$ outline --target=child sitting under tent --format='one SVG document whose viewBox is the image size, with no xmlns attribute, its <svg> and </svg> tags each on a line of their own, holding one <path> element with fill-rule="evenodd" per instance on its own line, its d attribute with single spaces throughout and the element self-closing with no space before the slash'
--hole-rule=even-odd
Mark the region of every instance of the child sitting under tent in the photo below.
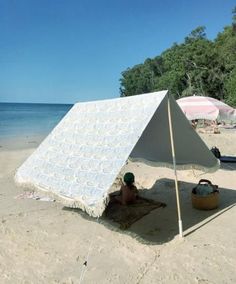
<svg viewBox="0 0 236 284">
<path fill-rule="evenodd" d="M 126 184 L 122 184 L 120 191 L 120 195 L 119 196 L 115 196 L 115 200 L 122 204 L 122 205 L 126 205 L 132 203 L 134 203 L 138 194 L 138 192 L 137 188 L 134 184 L 135 178 L 134 174 L 130 172 L 127 172 L 124 176 L 124 183 Z"/>
</svg>

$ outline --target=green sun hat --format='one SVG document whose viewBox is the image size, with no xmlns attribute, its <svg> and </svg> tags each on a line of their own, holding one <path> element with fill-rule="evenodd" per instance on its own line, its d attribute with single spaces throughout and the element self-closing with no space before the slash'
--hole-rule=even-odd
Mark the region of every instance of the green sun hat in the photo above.
<svg viewBox="0 0 236 284">
<path fill-rule="evenodd" d="M 130 184 L 134 183 L 135 179 L 135 177 L 133 173 L 129 172 L 127 172 L 124 176 L 124 182 L 128 185 L 132 185 Z"/>
</svg>

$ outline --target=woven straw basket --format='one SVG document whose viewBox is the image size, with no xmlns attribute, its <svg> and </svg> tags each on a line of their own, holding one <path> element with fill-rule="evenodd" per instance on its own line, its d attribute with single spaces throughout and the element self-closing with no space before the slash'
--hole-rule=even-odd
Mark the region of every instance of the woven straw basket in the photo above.
<svg viewBox="0 0 236 284">
<path fill-rule="evenodd" d="M 198 187 L 193 188 L 192 195 L 192 204 L 194 208 L 202 210 L 211 210 L 217 208 L 219 204 L 219 193 L 218 186 L 216 185 L 214 185 L 208 180 L 203 179 L 199 181 L 198 185 L 203 184 L 201 183 L 206 183 L 210 186 L 212 186 L 212 188 L 213 192 L 205 196 L 197 195 L 196 192 L 196 188 Z"/>
</svg>

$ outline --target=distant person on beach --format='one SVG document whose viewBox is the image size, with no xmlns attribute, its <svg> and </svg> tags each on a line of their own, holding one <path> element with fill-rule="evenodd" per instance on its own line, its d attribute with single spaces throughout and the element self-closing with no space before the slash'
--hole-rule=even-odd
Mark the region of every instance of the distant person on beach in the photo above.
<svg viewBox="0 0 236 284">
<path fill-rule="evenodd" d="M 127 205 L 128 204 L 133 203 L 137 200 L 136 199 L 138 192 L 137 187 L 134 185 L 135 179 L 134 173 L 128 172 L 124 175 L 124 184 L 122 184 L 120 191 L 120 195 L 115 197 L 115 199 L 123 205 Z"/>
<path fill-rule="evenodd" d="M 220 131 L 218 127 L 219 124 L 217 120 L 212 121 L 212 124 L 211 125 L 213 129 L 213 133 L 216 134 L 220 134 Z"/>
<path fill-rule="evenodd" d="M 191 123 L 192 126 L 195 130 L 197 128 L 198 120 L 196 119 L 194 120 L 192 120 Z"/>
</svg>

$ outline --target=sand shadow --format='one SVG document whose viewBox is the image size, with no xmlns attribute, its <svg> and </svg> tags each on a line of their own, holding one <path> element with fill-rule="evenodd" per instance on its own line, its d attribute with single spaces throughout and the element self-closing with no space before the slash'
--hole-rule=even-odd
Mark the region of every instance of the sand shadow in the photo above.
<svg viewBox="0 0 236 284">
<path fill-rule="evenodd" d="M 170 241 L 178 235 L 178 225 L 176 203 L 175 189 L 174 180 L 170 179 L 161 179 L 156 181 L 152 188 L 148 189 L 144 189 L 140 191 L 141 195 L 147 198 L 162 202 L 163 202 L 168 206 L 158 208 L 152 211 L 125 230 L 120 229 L 119 225 L 103 216 L 98 219 L 91 217 L 79 209 L 71 209 L 65 207 L 62 209 L 76 212 L 86 219 L 93 222 L 98 222 L 103 225 L 112 230 L 114 230 L 120 233 L 128 234 L 143 243 L 154 244 L 162 244 Z M 220 192 L 220 203 L 217 209 L 205 211 L 203 210 L 198 210 L 192 207 L 191 194 L 192 188 L 197 184 L 179 181 L 179 185 L 182 217 L 184 233 L 186 236 L 194 232 L 194 231 L 210 222 L 231 208 L 236 205 L 236 190 L 224 188 L 219 188 Z"/>
</svg>

